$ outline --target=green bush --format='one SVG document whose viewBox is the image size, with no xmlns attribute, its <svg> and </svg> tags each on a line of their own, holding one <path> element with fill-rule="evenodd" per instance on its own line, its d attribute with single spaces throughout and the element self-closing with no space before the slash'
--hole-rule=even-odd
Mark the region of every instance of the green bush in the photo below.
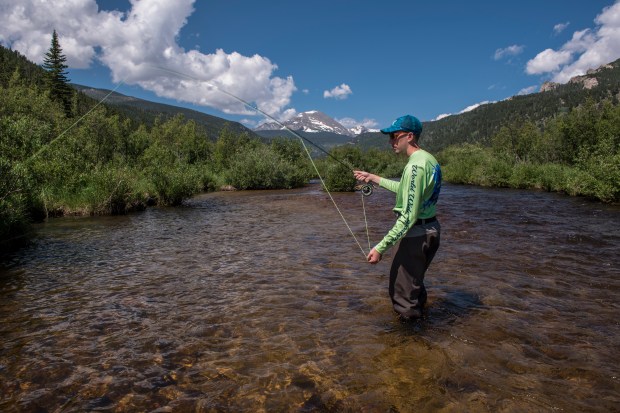
<svg viewBox="0 0 620 413">
<path fill-rule="evenodd" d="M 438 155 L 439 161 L 442 167 L 442 174 L 444 179 L 449 182 L 465 184 L 489 185 L 488 177 L 486 174 L 486 168 L 491 157 L 489 150 L 478 145 L 465 144 L 461 146 L 452 146 L 447 148 Z"/>
<path fill-rule="evenodd" d="M 280 157 L 281 155 L 267 146 L 259 146 L 257 148 L 239 153 L 229 161 L 229 168 L 224 175 L 227 183 L 238 189 L 288 189 L 303 186 L 309 178 L 309 172 L 306 163 L 295 163 L 288 162 Z"/>
<path fill-rule="evenodd" d="M 167 167 L 154 169 L 149 177 L 159 204 L 172 206 L 181 204 L 186 199 L 201 191 L 203 187 L 202 176 L 200 169 L 189 165 L 179 165 L 175 167 Z"/>
<path fill-rule="evenodd" d="M 336 192 L 352 192 L 357 182 L 353 175 L 353 169 L 366 170 L 367 166 L 363 160 L 363 155 L 359 148 L 350 146 L 341 146 L 330 151 L 331 157 L 325 158 L 325 165 L 321 168 L 325 171 L 323 177 L 328 190 Z"/>
</svg>

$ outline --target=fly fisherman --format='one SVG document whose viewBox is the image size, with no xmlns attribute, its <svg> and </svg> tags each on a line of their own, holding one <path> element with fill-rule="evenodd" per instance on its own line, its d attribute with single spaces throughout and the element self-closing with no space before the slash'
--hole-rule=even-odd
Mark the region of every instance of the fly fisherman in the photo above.
<svg viewBox="0 0 620 413">
<path fill-rule="evenodd" d="M 407 154 L 408 162 L 403 171 L 400 182 L 393 181 L 364 171 L 354 171 L 355 178 L 366 183 L 373 182 L 384 188 L 396 193 L 396 204 L 393 210 L 397 216 L 396 224 L 370 252 L 367 257 L 368 263 L 375 264 L 381 260 L 385 251 L 400 241 L 397 251 L 393 258 L 390 273 L 389 292 L 394 308 L 402 322 L 420 318 L 427 298 L 426 290 L 423 282 L 425 273 L 439 247 L 440 239 L 440 226 L 435 216 L 437 202 L 441 186 L 441 169 L 435 158 L 429 153 L 419 147 L 418 143 L 422 130 L 422 124 L 415 116 L 405 115 L 395 120 L 390 127 L 381 130 L 382 134 L 387 134 L 393 150 L 396 154 Z"/>
</svg>

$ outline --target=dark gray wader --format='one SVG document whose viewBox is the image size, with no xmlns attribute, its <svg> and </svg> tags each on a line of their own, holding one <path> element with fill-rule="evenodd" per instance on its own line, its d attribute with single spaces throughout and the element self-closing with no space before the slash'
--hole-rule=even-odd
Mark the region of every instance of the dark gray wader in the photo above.
<svg viewBox="0 0 620 413">
<path fill-rule="evenodd" d="M 405 237 L 401 240 L 391 265 L 389 291 L 394 310 L 404 319 L 413 319 L 422 317 L 422 311 L 427 299 L 427 295 L 424 283 L 424 276 L 439 247 L 440 241 L 440 226 L 437 220 L 427 223 L 421 220 L 420 225 L 416 223 Z"/>
</svg>

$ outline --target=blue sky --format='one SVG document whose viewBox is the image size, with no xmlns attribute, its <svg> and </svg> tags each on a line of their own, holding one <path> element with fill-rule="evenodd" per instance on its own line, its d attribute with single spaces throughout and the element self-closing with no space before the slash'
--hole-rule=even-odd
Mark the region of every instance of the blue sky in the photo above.
<svg viewBox="0 0 620 413">
<path fill-rule="evenodd" d="M 111 89 L 123 80 L 118 92 L 191 108 L 254 126 L 264 119 L 208 85 L 214 85 L 254 103 L 282 121 L 301 111 L 321 110 L 349 127 L 362 123 L 371 128 L 386 127 L 396 117 L 409 112 L 424 121 L 459 112 L 483 102 L 498 101 L 517 94 L 535 92 L 545 80 L 562 82 L 592 67 L 620 58 L 620 3 L 615 1 L 523 0 L 516 2 L 482 1 L 315 1 L 310 2 L 225 0 L 210 1 L 174 0 L 58 0 L 54 2 L 0 0 L 0 44 L 18 50 L 39 64 L 48 47 L 51 30 L 55 27 L 71 67 L 69 77 L 75 83 Z M 179 73 L 164 72 L 162 67 Z"/>
</svg>

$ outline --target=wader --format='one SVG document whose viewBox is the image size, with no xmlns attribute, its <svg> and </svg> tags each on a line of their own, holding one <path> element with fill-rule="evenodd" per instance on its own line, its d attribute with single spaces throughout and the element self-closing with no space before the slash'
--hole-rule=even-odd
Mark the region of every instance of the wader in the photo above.
<svg viewBox="0 0 620 413">
<path fill-rule="evenodd" d="M 392 262 L 390 273 L 389 293 L 392 300 L 394 310 L 405 320 L 421 317 L 423 308 L 426 302 L 427 295 L 424 283 L 425 273 L 438 249 L 440 241 L 440 225 L 437 221 L 426 224 L 413 226 L 406 237 L 402 238 Z"/>
</svg>

